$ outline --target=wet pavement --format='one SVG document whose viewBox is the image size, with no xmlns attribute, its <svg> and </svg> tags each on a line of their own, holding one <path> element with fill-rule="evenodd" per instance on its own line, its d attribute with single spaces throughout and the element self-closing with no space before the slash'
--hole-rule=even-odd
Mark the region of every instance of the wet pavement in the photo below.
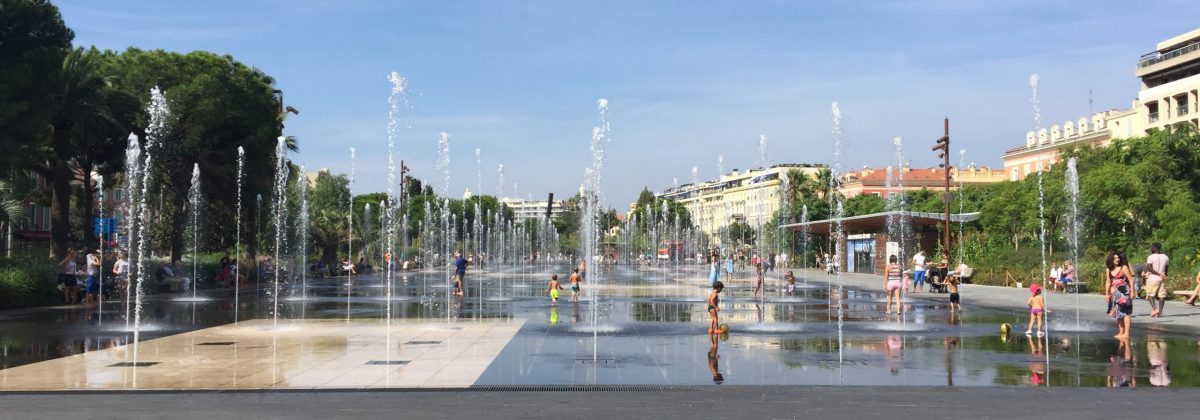
<svg viewBox="0 0 1200 420">
<path fill-rule="evenodd" d="M 566 277 L 566 266 L 552 268 L 512 267 L 468 274 L 466 297 L 453 299 L 444 272 L 405 273 L 396 277 L 389 305 L 381 275 L 358 276 L 348 287 L 346 278 L 309 279 L 307 289 L 285 284 L 286 296 L 274 312 L 266 289 L 243 291 L 235 304 L 232 290 L 200 290 L 206 301 L 176 301 L 185 295 L 152 295 L 144 302 L 142 342 L 247 320 L 266 322 L 306 319 L 355 323 L 382 320 L 390 308 L 393 317 L 413 322 L 478 323 L 519 319 L 525 323 L 479 374 L 474 385 L 859 385 L 1148 387 L 1153 386 L 1193 387 L 1200 384 L 1200 344 L 1189 330 L 1172 327 L 1137 329 L 1129 344 L 1112 339 L 1112 324 L 1101 317 L 1052 316 L 1048 341 L 1022 336 L 1028 315 L 1001 298 L 988 301 L 979 293 L 962 314 L 949 312 L 944 295 L 912 294 L 902 315 L 885 316 L 882 295 L 871 290 L 873 278 L 845 275 L 846 288 L 841 329 L 838 320 L 835 288 L 823 274 L 808 273 L 811 279 L 799 278 L 795 295 L 784 294 L 778 272 L 768 274 L 766 295 L 755 299 L 749 276 L 743 274 L 722 293 L 722 321 L 731 325 L 729 335 L 707 336 L 707 281 L 699 266 L 648 269 L 622 266 L 591 273 L 580 302 L 570 302 L 566 290 L 557 306 L 551 306 L 544 287 L 551 271 Z M 5 369 L 88 352 L 125 346 L 132 341 L 122 302 L 109 302 L 101 313 L 94 308 L 56 307 L 0 313 L 0 366 Z M 1001 323 L 1012 323 L 1015 334 L 1004 338 L 999 332 Z M 968 305 L 973 297 L 964 290 Z"/>
</svg>

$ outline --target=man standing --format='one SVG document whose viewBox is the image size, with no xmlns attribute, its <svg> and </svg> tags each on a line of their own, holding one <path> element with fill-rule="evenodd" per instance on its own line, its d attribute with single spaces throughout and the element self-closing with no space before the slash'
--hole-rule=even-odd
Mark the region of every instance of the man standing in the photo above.
<svg viewBox="0 0 1200 420">
<path fill-rule="evenodd" d="M 1156 242 L 1151 244 L 1151 255 L 1148 256 L 1145 269 L 1141 275 L 1147 280 L 1145 284 L 1146 298 L 1152 307 L 1151 317 L 1161 317 L 1164 308 L 1166 295 L 1166 288 L 1165 284 L 1169 262 L 1169 257 L 1161 252 L 1161 244 Z"/>
<path fill-rule="evenodd" d="M 913 287 L 915 291 L 920 292 L 925 282 L 925 256 L 924 251 L 919 251 L 912 259 L 914 267 L 913 272 Z"/>
<path fill-rule="evenodd" d="M 463 296 L 463 277 L 464 279 L 467 265 L 467 260 L 462 256 L 461 252 L 456 252 L 455 271 L 453 278 L 455 283 L 455 296 Z"/>
</svg>

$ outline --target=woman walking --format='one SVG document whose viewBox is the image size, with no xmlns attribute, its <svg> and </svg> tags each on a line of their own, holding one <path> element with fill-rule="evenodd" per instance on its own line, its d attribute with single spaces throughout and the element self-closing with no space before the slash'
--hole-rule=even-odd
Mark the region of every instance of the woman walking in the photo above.
<svg viewBox="0 0 1200 420">
<path fill-rule="evenodd" d="M 1106 268 L 1105 293 L 1109 308 L 1109 314 L 1117 320 L 1118 331 L 1114 338 L 1127 339 L 1130 335 L 1133 300 L 1131 293 L 1132 287 L 1133 273 L 1123 255 L 1114 251 L 1106 258 Z"/>
</svg>

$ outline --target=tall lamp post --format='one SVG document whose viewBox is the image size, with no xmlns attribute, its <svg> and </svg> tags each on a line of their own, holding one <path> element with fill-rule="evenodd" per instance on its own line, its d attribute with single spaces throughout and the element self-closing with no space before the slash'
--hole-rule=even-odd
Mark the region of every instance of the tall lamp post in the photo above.
<svg viewBox="0 0 1200 420">
<path fill-rule="evenodd" d="M 950 141 L 948 116 L 944 120 L 944 135 L 936 140 L 936 145 L 931 148 L 932 151 L 939 151 L 938 157 L 943 159 L 943 163 L 939 164 L 939 167 L 944 169 L 944 192 L 942 198 L 944 204 L 945 214 L 942 239 L 943 243 L 943 257 L 948 260 L 950 253 L 950 211 L 951 195 L 950 191 L 951 179 L 949 157 L 949 151 Z"/>
</svg>

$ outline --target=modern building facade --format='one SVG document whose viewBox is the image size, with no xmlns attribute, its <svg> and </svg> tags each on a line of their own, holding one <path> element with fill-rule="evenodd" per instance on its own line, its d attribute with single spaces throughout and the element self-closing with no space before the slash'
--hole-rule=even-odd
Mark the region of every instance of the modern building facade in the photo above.
<svg viewBox="0 0 1200 420">
<path fill-rule="evenodd" d="M 656 196 L 677 201 L 689 210 L 693 223 L 716 244 L 721 244 L 720 231 L 736 220 L 752 226 L 760 226 L 767 223 L 783 203 L 781 189 L 789 171 L 797 170 L 809 177 L 816 177 L 820 171 L 827 169 L 825 165 L 809 164 L 780 164 L 765 168 L 760 168 L 743 171 L 737 169 L 721 175 L 719 179 L 693 184 L 687 184 L 666 190 Z"/>
<path fill-rule="evenodd" d="M 1058 153 L 1064 146 L 1082 146 L 1089 145 L 1106 146 L 1114 139 L 1137 137 L 1165 127 L 1181 124 L 1200 126 L 1200 115 L 1197 110 L 1200 99 L 1200 28 L 1156 44 L 1155 51 L 1142 55 L 1133 73 L 1141 79 L 1141 88 L 1130 109 L 1106 111 L 1026 133 L 1026 145 L 1007 150 L 1003 156 L 1005 172 L 1010 180 L 1019 180 L 1040 170 L 1047 170 L 1058 161 Z"/>
</svg>

